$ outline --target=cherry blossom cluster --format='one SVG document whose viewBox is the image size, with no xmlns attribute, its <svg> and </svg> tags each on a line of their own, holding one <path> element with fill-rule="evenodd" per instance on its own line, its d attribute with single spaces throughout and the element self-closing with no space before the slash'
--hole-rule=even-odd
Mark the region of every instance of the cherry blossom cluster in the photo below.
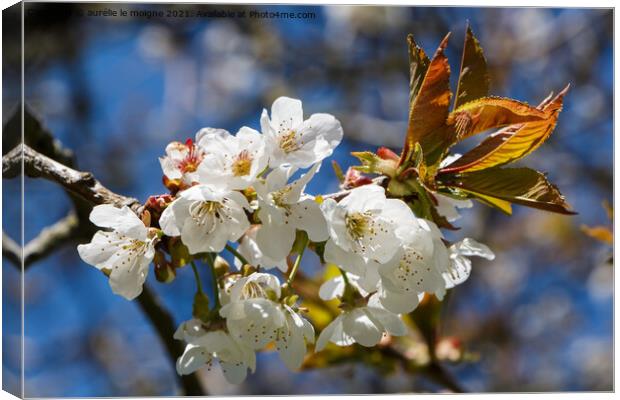
<svg viewBox="0 0 620 400">
<path fill-rule="evenodd" d="M 369 347 L 375 346 L 385 335 L 400 336 L 408 333 L 400 315 L 413 311 L 426 292 L 442 299 L 446 290 L 466 280 L 471 270 L 470 255 L 493 259 L 493 252 L 470 238 L 450 245 L 433 222 L 417 217 L 403 200 L 387 197 L 384 188 L 366 177 L 347 173 L 349 190 L 340 196 L 314 196 L 304 191 L 308 183 L 342 140 L 343 132 L 340 122 L 333 115 L 317 113 L 304 120 L 301 101 L 281 96 L 273 103 L 270 114 L 264 109 L 260 119 L 261 132 L 244 126 L 234 135 L 223 129 L 203 128 L 196 135 L 195 140 L 169 143 L 160 161 L 168 194 L 152 198 L 138 214 L 127 207 L 117 208 L 111 205 L 96 205 L 90 216 L 91 222 L 104 229 L 97 232 L 90 243 L 77 246 L 81 259 L 106 273 L 113 292 L 130 300 L 140 295 L 151 264 L 155 264 L 156 271 L 168 268 L 170 280 L 176 273 L 176 267 L 192 264 L 199 288 L 194 303 L 193 318 L 181 324 L 174 337 L 187 343 L 185 351 L 177 361 L 177 373 L 188 374 L 218 361 L 227 380 L 232 383 L 241 383 L 249 371 L 255 370 L 257 352 L 272 344 L 287 367 L 294 370 L 302 365 L 308 346 L 315 343 L 315 331 L 292 286 L 306 247 L 316 251 L 322 260 L 339 268 L 342 275 L 322 283 L 318 295 L 323 301 L 339 298 L 341 314 L 320 332 L 313 351 L 322 351 L 330 341 L 339 347 L 356 343 Z M 438 211 L 450 221 L 460 217 L 457 208 L 472 207 L 469 201 L 455 200 L 437 193 Z M 213 294 L 211 301 L 203 294 L 195 261 L 204 260 L 211 267 Z M 218 255 L 226 249 L 235 256 L 234 270 Z"/>
</svg>

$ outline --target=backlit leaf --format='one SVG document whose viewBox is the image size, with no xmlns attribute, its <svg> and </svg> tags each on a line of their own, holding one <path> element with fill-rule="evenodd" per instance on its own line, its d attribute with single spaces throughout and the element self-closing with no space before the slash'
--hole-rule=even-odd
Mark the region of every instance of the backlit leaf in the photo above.
<svg viewBox="0 0 620 400">
<path fill-rule="evenodd" d="M 510 126 L 503 129 L 490 136 L 473 149 L 442 170 L 442 172 L 471 172 L 511 163 L 524 157 L 536 150 L 552 133 L 556 125 L 559 114 L 562 108 L 563 97 L 568 90 L 568 86 L 553 99 L 538 107 L 548 115 L 546 119 Z"/>
<path fill-rule="evenodd" d="M 444 182 L 444 185 L 461 189 L 482 200 L 497 206 L 505 212 L 510 213 L 506 208 L 504 203 L 494 204 L 496 199 L 553 212 L 565 214 L 575 214 L 570 209 L 564 198 L 555 186 L 548 182 L 544 174 L 529 168 L 492 168 L 486 170 L 460 174 L 455 182 Z"/>
<path fill-rule="evenodd" d="M 440 153 L 448 146 L 447 139 L 449 131 L 444 129 L 449 110 L 451 95 L 449 83 L 450 71 L 448 60 L 444 52 L 449 37 L 449 33 L 442 41 L 429 65 L 418 93 L 410 108 L 407 134 L 403 154 L 405 158 L 414 147 L 418 141 L 421 145 L 425 155 Z"/>
<path fill-rule="evenodd" d="M 494 97 L 485 97 L 480 99 L 472 101 L 461 106 L 451 113 L 447 120 L 447 124 L 453 127 L 456 135 L 455 142 L 457 142 L 489 129 L 503 127 L 509 125 L 520 124 L 533 121 L 538 121 L 546 119 L 547 115 L 545 112 L 537 108 L 516 100 L 506 98 Z"/>
<path fill-rule="evenodd" d="M 409 56 L 410 70 L 410 89 L 409 104 L 410 110 L 419 91 L 429 66 L 430 61 L 423 49 L 418 46 L 414 40 L 413 35 L 409 34 L 407 37 Z"/>
<path fill-rule="evenodd" d="M 490 82 L 487 70 L 486 60 L 479 42 L 474 36 L 470 26 L 468 24 L 465 39 L 459 78 L 455 99 L 454 109 L 466 103 L 488 95 Z"/>
</svg>

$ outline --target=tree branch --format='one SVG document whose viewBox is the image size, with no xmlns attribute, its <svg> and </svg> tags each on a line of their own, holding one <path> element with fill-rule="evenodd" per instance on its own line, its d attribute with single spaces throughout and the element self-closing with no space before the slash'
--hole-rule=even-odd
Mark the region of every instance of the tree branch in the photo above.
<svg viewBox="0 0 620 400">
<path fill-rule="evenodd" d="M 3 157 L 2 163 L 3 171 L 3 178 L 13 178 L 19 176 L 23 159 L 24 172 L 27 177 L 47 179 L 60 185 L 71 195 L 77 210 L 84 201 L 91 206 L 101 204 L 111 204 L 118 207 L 126 205 L 138 213 L 142 206 L 137 199 L 116 194 L 105 187 L 90 173 L 78 171 L 62 164 L 34 150 L 27 145 L 18 145 Z M 82 225 L 83 219 L 72 213 L 53 225 L 42 230 L 40 234 L 24 247 L 24 262 L 25 266 L 48 255 L 62 245 L 80 237 L 91 228 Z M 176 328 L 172 317 L 145 284 L 142 295 L 138 297 L 138 302 L 160 338 L 173 365 L 176 363 L 176 359 L 183 351 L 183 345 L 172 337 Z M 21 247 L 3 232 L 3 253 L 17 268 L 21 267 Z M 203 395 L 207 394 L 195 374 L 178 377 L 185 395 Z"/>
<path fill-rule="evenodd" d="M 24 248 L 24 268 L 27 269 L 32 263 L 44 258 L 65 244 L 72 242 L 79 238 L 81 230 L 78 218 L 74 212 L 70 212 L 67 216 L 52 225 L 42 229 L 39 235 L 26 244 Z"/>
<path fill-rule="evenodd" d="M 57 183 L 70 192 L 81 197 L 91 205 L 110 204 L 119 207 L 128 206 L 135 211 L 139 210 L 140 204 L 137 199 L 124 196 L 114 193 L 102 185 L 91 173 L 78 171 L 64 165 L 34 150 L 25 144 L 16 147 L 3 157 L 3 178 L 15 178 L 19 173 L 19 168 L 23 158 L 24 174 L 32 178 L 43 178 Z"/>
<path fill-rule="evenodd" d="M 5 257 L 14 264 L 17 268 L 21 268 L 22 249 L 18 244 L 3 231 L 2 242 L 2 253 L 3 257 Z"/>
<path fill-rule="evenodd" d="M 142 293 L 137 299 L 141 308 L 156 330 L 166 349 L 169 358 L 172 365 L 176 365 L 176 358 L 183 353 L 184 348 L 181 342 L 174 339 L 173 336 L 176 329 L 173 318 L 146 284 L 144 284 Z M 207 394 L 198 380 L 195 373 L 180 376 L 180 378 L 185 395 L 198 396 L 202 396 Z"/>
<path fill-rule="evenodd" d="M 429 364 L 422 367 L 415 367 L 415 371 L 424 375 L 433 381 L 447 388 L 455 393 L 464 393 L 466 392 L 454 379 L 437 360 L 432 360 Z M 398 360 L 402 365 L 405 370 L 411 370 L 411 360 L 405 356 L 402 352 L 396 349 L 392 346 L 386 346 L 381 348 L 381 352 L 386 356 Z"/>
</svg>

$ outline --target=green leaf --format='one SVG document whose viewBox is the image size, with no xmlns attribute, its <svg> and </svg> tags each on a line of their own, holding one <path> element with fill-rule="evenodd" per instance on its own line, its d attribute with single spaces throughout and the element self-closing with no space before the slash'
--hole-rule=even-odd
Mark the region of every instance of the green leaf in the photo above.
<svg viewBox="0 0 620 400">
<path fill-rule="evenodd" d="M 448 116 L 451 94 L 449 82 L 450 70 L 448 60 L 444 53 L 450 35 L 448 34 L 442 41 L 427 69 L 419 90 L 410 106 L 407 135 L 401 159 L 405 159 L 419 141 L 429 164 L 433 163 L 449 144 L 450 131 L 445 129 L 446 120 Z"/>
<path fill-rule="evenodd" d="M 487 72 L 487 67 L 486 60 L 479 42 L 474 35 L 468 23 L 464 44 L 459 79 L 455 99 L 454 108 L 458 108 L 461 105 L 466 103 L 488 95 L 490 82 L 489 76 Z"/>
<path fill-rule="evenodd" d="M 563 96 L 567 93 L 568 86 L 550 101 L 544 102 L 538 107 L 547 114 L 547 118 L 523 124 L 513 125 L 503 129 L 490 136 L 473 149 L 462 156 L 453 163 L 443 168 L 441 172 L 471 172 L 507 164 L 523 158 L 537 149 L 552 133 L 556 125 L 559 114 L 562 108 Z"/>
<path fill-rule="evenodd" d="M 455 177 L 453 182 L 442 182 L 447 186 L 460 189 L 476 197 L 484 202 L 490 203 L 510 215 L 510 207 L 506 207 L 506 203 L 515 203 L 530 207 L 563 214 L 576 214 L 570 208 L 565 199 L 556 187 L 548 182 L 544 174 L 529 168 L 493 168 L 475 172 L 461 174 Z"/>
</svg>

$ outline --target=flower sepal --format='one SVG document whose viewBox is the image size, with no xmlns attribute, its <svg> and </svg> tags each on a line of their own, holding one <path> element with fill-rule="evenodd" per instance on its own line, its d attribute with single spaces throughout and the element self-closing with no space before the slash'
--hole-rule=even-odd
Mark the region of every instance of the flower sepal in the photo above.
<svg viewBox="0 0 620 400">
<path fill-rule="evenodd" d="M 211 321 L 213 314 L 209 308 L 209 301 L 208 296 L 204 293 L 199 291 L 195 293 L 192 310 L 192 315 L 203 322 L 207 323 Z"/>
</svg>

